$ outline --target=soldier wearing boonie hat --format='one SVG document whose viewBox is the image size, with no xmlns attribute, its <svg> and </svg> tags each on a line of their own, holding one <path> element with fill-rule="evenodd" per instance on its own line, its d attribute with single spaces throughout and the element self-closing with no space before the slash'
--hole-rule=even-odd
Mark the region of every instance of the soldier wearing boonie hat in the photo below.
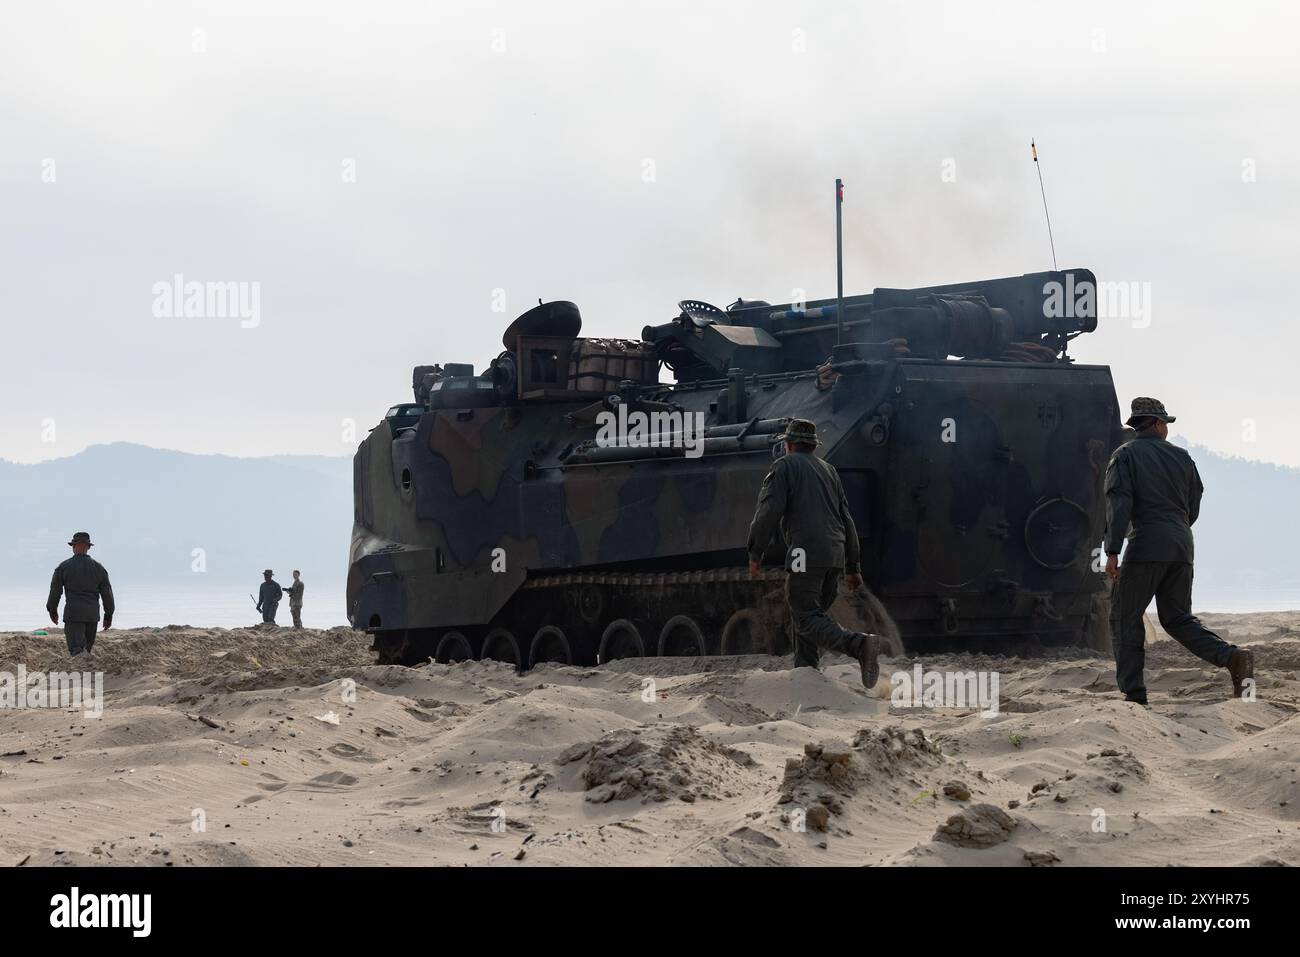
<svg viewBox="0 0 1300 957">
<path fill-rule="evenodd" d="M 782 435 L 777 437 L 788 443 L 805 444 L 815 447 L 820 444 L 815 423 L 805 419 L 791 419 Z"/>
<path fill-rule="evenodd" d="M 878 679 L 879 636 L 846 631 L 826 612 L 835 600 L 842 572 L 850 589 L 861 589 L 860 545 L 838 472 L 814 453 L 819 442 L 815 423 L 805 419 L 791 419 L 780 439 L 784 440 L 786 454 L 775 462 L 762 484 L 748 542 L 750 577 L 761 575 L 761 559 L 779 526 L 787 546 L 785 566 L 787 570 L 786 595 L 795 630 L 795 666 L 819 667 L 822 650 L 836 651 L 858 659 L 864 687 L 873 687 Z"/>
<path fill-rule="evenodd" d="M 259 589 L 256 605 L 257 609 L 262 615 L 264 623 L 274 623 L 279 603 L 283 593 L 283 589 L 273 578 L 273 569 L 267 569 L 263 571 L 264 581 Z"/>
<path fill-rule="evenodd" d="M 115 600 L 106 569 L 88 554 L 93 543 L 88 532 L 76 532 L 68 543 L 74 554 L 59 565 L 53 573 L 47 604 L 47 612 L 55 626 L 59 623 L 59 598 L 66 596 L 63 613 L 65 637 L 70 655 L 74 656 L 92 651 L 100 615 L 101 599 L 103 606 L 103 631 L 111 628 L 115 607 Z"/>
<path fill-rule="evenodd" d="M 1193 539 L 1191 528 L 1199 514 L 1203 486 L 1194 462 L 1186 450 L 1167 441 L 1169 423 L 1177 421 L 1159 400 L 1147 396 L 1133 399 L 1127 424 L 1138 433 L 1113 453 L 1106 471 L 1107 527 L 1107 573 L 1115 586 L 1111 599 L 1119 605 L 1115 651 L 1118 686 L 1127 700 L 1146 705 L 1143 613 L 1154 597 L 1162 628 L 1201 659 L 1229 670 L 1235 697 L 1241 697 L 1247 679 L 1253 679 L 1253 653 L 1229 644 L 1204 626 L 1192 613 Z M 1119 563 L 1121 548 L 1125 550 L 1122 568 Z"/>
<path fill-rule="evenodd" d="M 1126 423 L 1131 427 L 1137 427 L 1134 422 L 1141 422 L 1146 419 L 1155 419 L 1167 423 L 1172 423 L 1176 422 L 1176 417 L 1168 414 L 1162 402 L 1150 397 L 1137 397 L 1132 400 L 1130 416 Z"/>
</svg>

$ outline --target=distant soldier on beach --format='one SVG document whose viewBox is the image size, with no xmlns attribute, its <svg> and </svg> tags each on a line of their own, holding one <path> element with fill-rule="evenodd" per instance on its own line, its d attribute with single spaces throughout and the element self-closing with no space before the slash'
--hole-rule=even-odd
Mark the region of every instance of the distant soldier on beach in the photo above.
<svg viewBox="0 0 1300 957">
<path fill-rule="evenodd" d="M 1119 640 L 1115 648 L 1118 687 L 1128 701 L 1147 705 L 1143 614 L 1154 596 L 1159 620 L 1164 630 L 1199 658 L 1229 670 L 1235 698 L 1241 697 L 1245 680 L 1253 677 L 1253 653 L 1229 644 L 1204 626 L 1192 612 L 1193 550 L 1192 526 L 1198 518 L 1203 486 L 1194 462 L 1187 451 L 1167 441 L 1168 425 L 1176 420 L 1156 398 L 1133 398 L 1128 424 L 1137 434 L 1114 452 L 1107 467 L 1105 486 L 1107 503 L 1106 570 L 1117 591 Z M 1128 533 L 1123 566 L 1118 559 Z"/>
<path fill-rule="evenodd" d="M 749 572 L 752 578 L 761 574 L 761 558 L 779 525 L 786 542 L 786 595 L 795 630 L 795 666 L 819 667 L 822 649 L 839 652 L 858 659 L 864 687 L 872 688 L 878 680 L 879 636 L 849 632 L 826 613 L 835 600 L 841 572 L 850 590 L 861 588 L 863 583 L 859 565 L 860 544 L 837 471 L 814 454 L 818 441 L 815 423 L 802 419 L 791 419 L 784 435 L 786 454 L 777 460 L 763 482 L 748 539 Z"/>
<path fill-rule="evenodd" d="M 264 581 L 259 589 L 256 605 L 257 610 L 262 613 L 264 623 L 274 623 L 277 610 L 284 589 L 273 578 L 273 572 L 270 568 L 263 571 Z"/>
<path fill-rule="evenodd" d="M 69 652 L 73 656 L 92 651 L 100 615 L 100 601 L 103 605 L 103 630 L 110 629 L 116 606 L 108 574 L 102 565 L 88 555 L 93 543 L 88 532 L 76 532 L 69 543 L 74 555 L 58 565 L 53 574 L 46 608 L 53 623 L 58 626 L 60 596 L 66 596 L 63 616 L 65 636 Z"/>
<path fill-rule="evenodd" d="M 292 571 L 293 583 L 290 587 L 284 588 L 283 592 L 289 596 L 289 605 L 293 621 L 293 628 L 298 629 L 302 628 L 301 612 L 303 603 L 303 595 L 305 586 L 300 577 L 300 571 L 296 569 Z"/>
</svg>

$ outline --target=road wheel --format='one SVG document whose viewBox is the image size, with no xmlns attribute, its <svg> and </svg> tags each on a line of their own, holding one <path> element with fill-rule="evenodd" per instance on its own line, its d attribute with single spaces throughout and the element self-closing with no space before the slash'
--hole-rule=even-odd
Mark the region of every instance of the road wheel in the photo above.
<svg viewBox="0 0 1300 957">
<path fill-rule="evenodd" d="M 577 612 L 582 621 L 589 626 L 595 626 L 603 616 L 605 603 L 604 594 L 598 585 L 584 585 L 578 589 L 574 600 Z"/>
<path fill-rule="evenodd" d="M 484 640 L 480 655 L 480 660 L 492 660 L 512 664 L 519 670 L 523 670 L 524 662 L 518 642 L 513 632 L 506 628 L 499 627 L 490 631 Z"/>
<path fill-rule="evenodd" d="M 414 664 L 407 660 L 410 654 L 407 630 L 374 631 L 371 650 L 377 652 L 376 663 L 381 665 L 400 664 Z"/>
<path fill-rule="evenodd" d="M 707 654 L 705 638 L 702 630 L 692 617 L 685 615 L 676 615 L 663 626 L 658 639 L 658 655 L 663 656 L 702 656 Z"/>
<path fill-rule="evenodd" d="M 743 607 L 733 613 L 724 626 L 721 637 L 720 655 L 741 655 L 752 654 L 775 655 L 780 644 L 780 623 L 757 609 Z"/>
<path fill-rule="evenodd" d="M 452 630 L 443 634 L 439 641 L 434 654 L 435 661 L 442 664 L 473 660 L 475 657 L 472 644 L 469 638 L 461 632 Z"/>
<path fill-rule="evenodd" d="M 532 640 L 529 655 L 529 669 L 542 662 L 556 662 L 570 665 L 573 660 L 570 644 L 563 630 L 554 625 L 547 625 L 538 629 Z"/>
<path fill-rule="evenodd" d="M 598 655 L 599 663 L 625 658 L 646 657 L 644 624 L 621 618 L 613 621 L 605 628 L 600 640 Z"/>
</svg>

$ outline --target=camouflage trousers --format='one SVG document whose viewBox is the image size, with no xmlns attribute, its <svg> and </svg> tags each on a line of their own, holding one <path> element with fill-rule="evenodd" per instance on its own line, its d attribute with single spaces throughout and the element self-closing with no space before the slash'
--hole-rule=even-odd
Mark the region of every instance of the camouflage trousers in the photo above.
<svg viewBox="0 0 1300 957">
<path fill-rule="evenodd" d="M 300 629 L 303 627 L 301 617 L 302 605 L 290 603 L 290 607 L 293 623 L 293 627 L 296 629 Z"/>
<path fill-rule="evenodd" d="M 841 575 L 840 568 L 813 568 L 803 572 L 789 572 L 786 581 L 786 596 L 794 631 L 794 667 L 819 667 L 822 650 L 857 656 L 859 636 L 841 627 L 827 612 L 835 600 Z"/>
<path fill-rule="evenodd" d="M 278 608 L 278 604 L 273 604 L 263 603 L 262 610 L 263 623 L 274 623 Z"/>
<path fill-rule="evenodd" d="M 64 624 L 65 637 L 70 655 L 75 656 L 84 652 L 88 654 L 92 650 L 95 639 L 98 621 L 69 621 L 65 619 Z"/>
</svg>

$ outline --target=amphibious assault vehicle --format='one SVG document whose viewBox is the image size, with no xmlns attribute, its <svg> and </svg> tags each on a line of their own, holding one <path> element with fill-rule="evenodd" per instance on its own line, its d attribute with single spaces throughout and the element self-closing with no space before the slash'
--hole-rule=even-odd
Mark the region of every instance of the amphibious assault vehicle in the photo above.
<svg viewBox="0 0 1300 957">
<path fill-rule="evenodd" d="M 747 575 L 747 534 L 761 482 L 784 444 L 778 439 L 791 416 L 814 420 L 822 440 L 817 452 L 840 471 L 860 539 L 867 590 L 841 596 L 834 611 L 846 625 L 885 634 L 896 652 L 968 647 L 992 650 L 1063 644 L 1109 645 L 1101 556 L 1104 470 L 1122 430 L 1110 369 L 1074 362 L 1067 352 L 1070 340 L 1095 328 L 1095 278 L 1087 269 L 1076 269 L 784 305 L 739 299 L 726 308 L 685 300 L 671 319 L 627 340 L 582 338 L 580 310 L 571 302 L 540 303 L 508 326 L 501 353 L 478 373 L 467 363 L 415 367 L 412 403 L 397 404 L 360 445 L 354 461 L 354 521 L 347 591 L 349 620 L 372 633 L 380 662 L 490 658 L 527 668 L 545 660 L 589 664 L 628 656 L 785 653 L 790 633 L 782 592 L 784 542 L 772 543 L 759 579 Z"/>
</svg>

